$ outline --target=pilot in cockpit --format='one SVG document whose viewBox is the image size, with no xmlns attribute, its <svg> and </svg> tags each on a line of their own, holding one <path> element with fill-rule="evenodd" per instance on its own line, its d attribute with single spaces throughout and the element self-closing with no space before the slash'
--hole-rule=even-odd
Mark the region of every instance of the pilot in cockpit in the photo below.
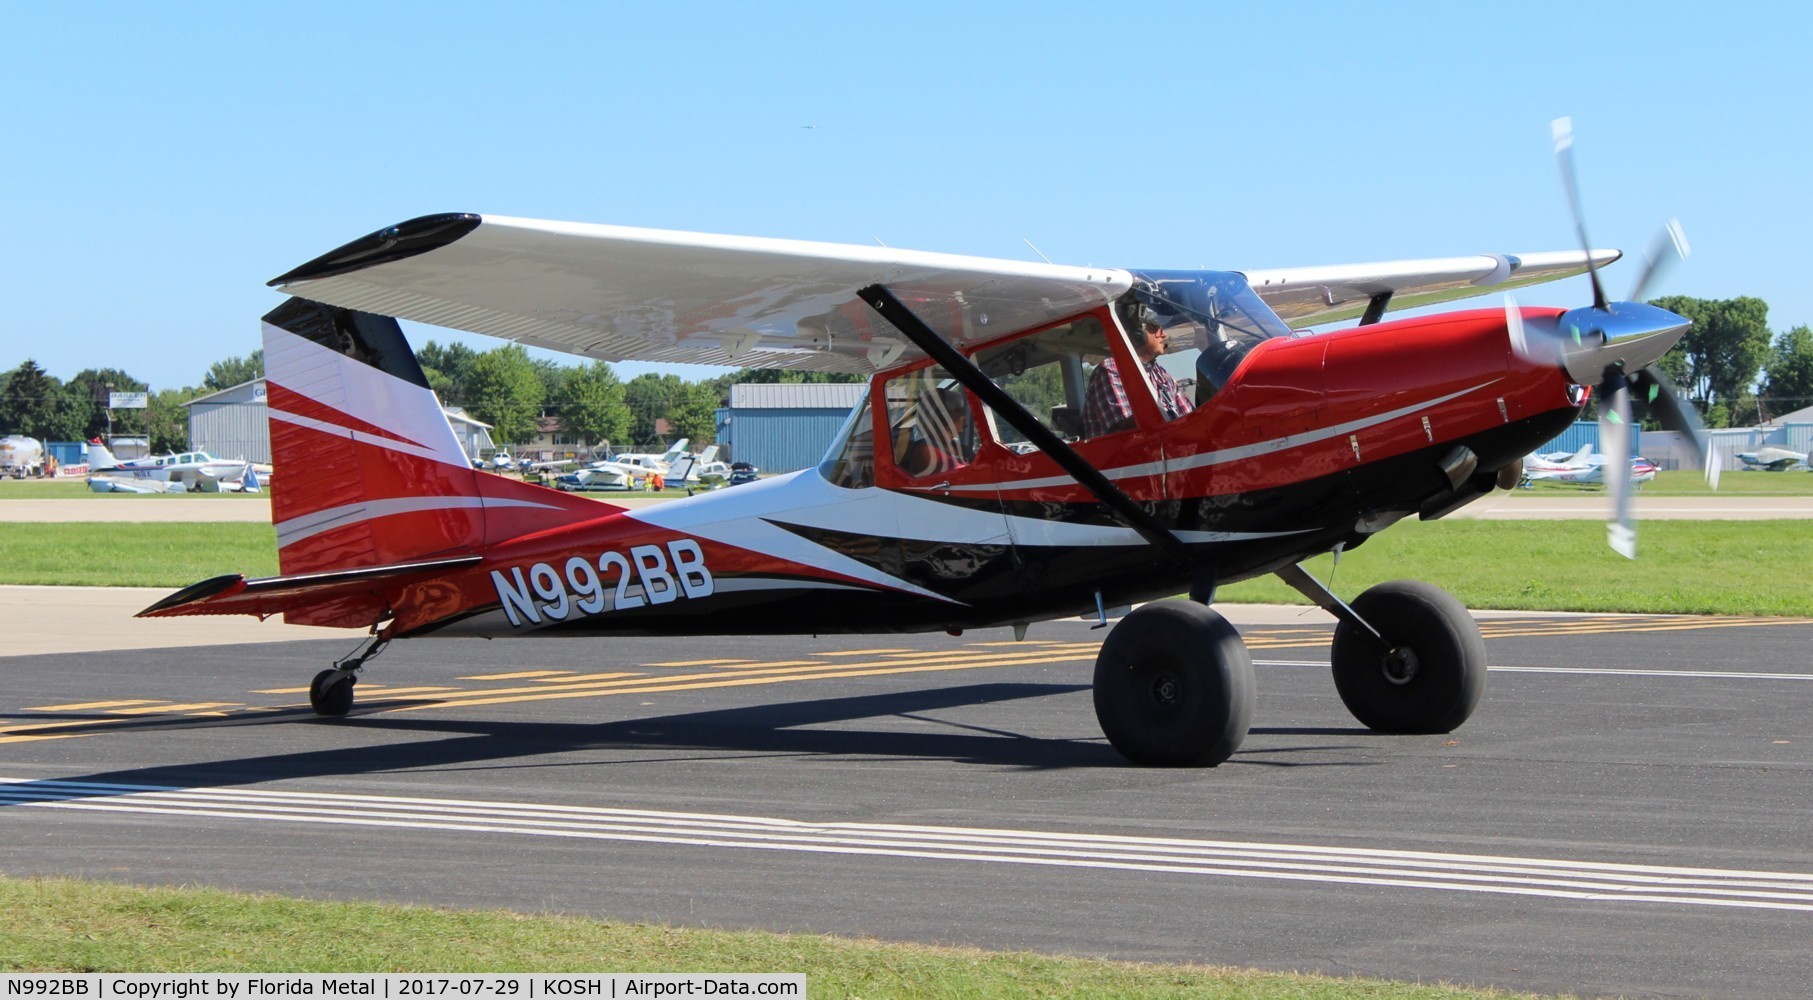
<svg viewBox="0 0 1813 1000">
<path fill-rule="evenodd" d="M 1167 421 L 1192 411 L 1192 404 L 1173 376 L 1156 361 L 1166 352 L 1168 334 L 1156 315 L 1144 303 L 1134 302 L 1123 311 L 1123 318 L 1135 356 L 1146 371 L 1161 410 Z M 1116 361 L 1111 357 L 1103 362 L 1091 375 L 1085 395 L 1084 416 L 1085 436 L 1090 438 L 1130 428 L 1134 425 L 1132 409 Z"/>
</svg>

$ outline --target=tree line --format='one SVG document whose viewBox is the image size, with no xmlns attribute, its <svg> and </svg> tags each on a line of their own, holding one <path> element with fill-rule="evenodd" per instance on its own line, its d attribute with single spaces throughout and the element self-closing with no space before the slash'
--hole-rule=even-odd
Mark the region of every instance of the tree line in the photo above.
<svg viewBox="0 0 1813 1000">
<path fill-rule="evenodd" d="M 643 374 L 623 382 L 606 361 L 569 365 L 530 356 L 520 345 L 508 344 L 482 353 L 462 344 L 443 345 L 430 341 L 416 353 L 426 377 L 445 405 L 460 407 L 475 419 L 492 425 L 493 440 L 511 446 L 527 443 L 550 418 L 563 438 L 623 449 L 685 437 L 700 446 L 716 441 L 716 409 L 726 404 L 730 385 L 742 382 L 811 382 L 856 380 L 860 377 L 744 369 L 701 382 L 688 382 L 674 375 Z M 48 441 L 87 441 L 109 431 L 108 399 L 111 392 L 148 392 L 148 408 L 112 410 L 111 433 L 148 436 L 153 453 L 188 449 L 187 403 L 201 396 L 263 377 L 262 350 L 245 357 L 230 357 L 212 364 L 198 386 L 150 391 L 146 383 L 117 368 L 86 369 L 64 383 L 29 359 L 11 371 L 0 373 L 0 433 L 18 433 Z M 665 437 L 656 430 L 661 420 L 668 424 Z"/>
<path fill-rule="evenodd" d="M 666 420 L 670 438 L 686 437 L 699 446 L 715 441 L 715 410 L 727 401 L 730 386 L 737 383 L 854 381 L 857 376 L 742 369 L 700 383 L 649 373 L 622 381 L 606 361 L 569 365 L 530 356 L 521 345 L 507 344 L 482 353 L 459 343 L 443 345 L 430 341 L 417 352 L 427 380 L 443 401 L 492 426 L 494 440 L 509 446 L 527 443 L 550 417 L 565 438 L 626 448 L 665 443 L 656 422 Z M 1693 326 L 1660 364 L 1694 404 L 1709 427 L 1749 426 L 1813 404 L 1813 329 L 1803 325 L 1775 334 L 1768 327 L 1766 302 L 1751 296 L 1717 301 L 1675 295 L 1651 302 L 1693 320 Z M 148 435 L 153 451 L 180 451 L 188 448 L 185 402 L 263 376 L 262 350 L 245 357 L 230 357 L 212 364 L 198 386 L 154 391 L 121 369 L 87 368 L 64 383 L 29 360 L 0 375 L 0 434 L 16 433 L 53 441 L 87 440 L 108 431 L 108 392 L 150 392 L 146 410 L 113 410 L 112 432 Z"/>
</svg>

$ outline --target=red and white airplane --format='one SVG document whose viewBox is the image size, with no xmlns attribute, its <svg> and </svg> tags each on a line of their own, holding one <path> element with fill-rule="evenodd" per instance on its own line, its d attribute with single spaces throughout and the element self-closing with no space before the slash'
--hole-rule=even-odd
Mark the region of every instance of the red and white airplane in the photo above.
<svg viewBox="0 0 1813 1000">
<path fill-rule="evenodd" d="M 1575 275 L 1617 259 L 1615 250 L 1496 255 L 1244 272 L 1078 267 L 870 247 L 454 214 L 410 219 L 333 250 L 271 282 L 291 297 L 264 317 L 264 352 L 275 463 L 317 470 L 273 494 L 282 576 L 211 578 L 156 603 L 144 616 L 247 614 L 371 631 L 370 645 L 315 677 L 310 702 L 323 716 L 348 713 L 358 672 L 390 640 L 435 636 L 887 633 L 1011 626 L 1135 605 L 1106 638 L 1095 669 L 1095 710 L 1109 741 L 1133 762 L 1214 766 L 1244 739 L 1254 696 L 1251 660 L 1237 632 L 1210 606 L 1219 585 L 1274 572 L 1338 616 L 1331 657 L 1339 694 L 1362 724 L 1387 732 L 1448 732 L 1471 714 L 1486 678 L 1481 633 L 1457 600 L 1427 583 L 1393 581 L 1343 603 L 1298 566 L 1312 555 L 1359 544 L 1403 517 L 1437 518 L 1518 479 L 1522 457 L 1577 419 L 1583 382 L 1622 399 L 1627 378 L 1673 392 L 1649 367 L 1680 337 L 1687 320 L 1631 300 L 1572 309 L 1503 307 L 1382 323 L 1383 313 Z M 586 357 L 869 373 L 869 388 L 818 468 L 632 511 L 472 470 L 394 317 L 509 338 Z M 1290 328 L 1356 317 L 1361 326 L 1317 335 Z M 1161 365 L 1145 365 L 1157 340 L 1171 343 Z"/>
<path fill-rule="evenodd" d="M 1606 481 L 1607 457 L 1596 452 L 1589 445 L 1572 454 L 1558 453 L 1532 455 L 1524 460 L 1524 484 L 1547 480 L 1576 484 L 1601 484 Z M 1629 459 L 1629 483 L 1639 484 L 1654 480 L 1660 467 L 1642 456 Z"/>
</svg>

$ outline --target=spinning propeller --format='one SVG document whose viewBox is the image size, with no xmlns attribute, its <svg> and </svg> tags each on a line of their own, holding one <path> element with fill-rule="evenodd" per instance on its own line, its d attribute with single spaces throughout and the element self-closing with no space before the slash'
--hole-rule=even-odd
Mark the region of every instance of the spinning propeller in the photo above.
<svg viewBox="0 0 1813 1000">
<path fill-rule="evenodd" d="M 1707 460 L 1706 433 L 1694 410 L 1655 363 L 1682 337 L 1691 321 L 1641 301 L 1659 275 L 1689 252 L 1680 223 L 1671 219 L 1646 253 L 1644 267 L 1627 301 L 1608 301 L 1590 251 L 1573 162 L 1571 119 L 1561 118 L 1552 123 L 1554 146 L 1578 237 L 1587 259 L 1594 300 L 1591 306 L 1576 308 L 1555 317 L 1525 318 L 1508 294 L 1506 298 L 1507 331 L 1512 348 L 1523 358 L 1556 362 L 1576 383 L 1597 386 L 1601 449 L 1606 458 L 1606 485 L 1612 501 L 1613 519 L 1607 527 L 1610 547 L 1628 558 L 1635 558 L 1635 528 L 1630 509 L 1631 414 L 1630 387 L 1634 382 L 1664 427 L 1685 434 L 1696 462 L 1707 469 L 1709 480 L 1716 482 L 1716 471 Z"/>
</svg>

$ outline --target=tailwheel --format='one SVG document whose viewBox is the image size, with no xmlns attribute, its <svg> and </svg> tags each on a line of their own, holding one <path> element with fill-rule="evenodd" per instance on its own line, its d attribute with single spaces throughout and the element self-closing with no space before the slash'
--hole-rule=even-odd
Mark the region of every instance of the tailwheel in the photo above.
<svg viewBox="0 0 1813 1000">
<path fill-rule="evenodd" d="M 313 679 L 309 688 L 309 698 L 311 706 L 317 715 L 335 717 L 346 716 L 354 703 L 354 686 L 358 678 L 350 670 L 328 669 L 320 672 Z"/>
<path fill-rule="evenodd" d="M 357 674 L 367 661 L 378 655 L 389 643 L 388 638 L 379 633 L 373 636 L 368 645 L 345 659 L 335 662 L 332 668 L 321 671 L 312 680 L 309 689 L 310 705 L 316 714 L 327 717 L 342 717 L 348 714 L 354 702 L 354 687 L 357 682 Z"/>
<path fill-rule="evenodd" d="M 1134 763 L 1157 766 L 1214 766 L 1229 758 L 1247 734 L 1255 691 L 1250 655 L 1235 628 L 1214 610 L 1196 603 L 1174 600 L 1147 604 L 1125 617 L 1109 634 L 1098 656 L 1094 677 L 1094 703 L 1101 728 L 1114 748 Z"/>
<path fill-rule="evenodd" d="M 1352 602 L 1352 610 L 1384 639 L 1384 643 L 1344 619 L 1336 625 L 1331 651 L 1334 681 L 1344 704 L 1359 722 L 1382 733 L 1431 734 L 1453 731 L 1469 717 L 1482 693 L 1487 671 L 1483 640 L 1477 624 L 1459 601 L 1436 586 L 1418 581 L 1392 581 L 1370 588 Z"/>
</svg>

